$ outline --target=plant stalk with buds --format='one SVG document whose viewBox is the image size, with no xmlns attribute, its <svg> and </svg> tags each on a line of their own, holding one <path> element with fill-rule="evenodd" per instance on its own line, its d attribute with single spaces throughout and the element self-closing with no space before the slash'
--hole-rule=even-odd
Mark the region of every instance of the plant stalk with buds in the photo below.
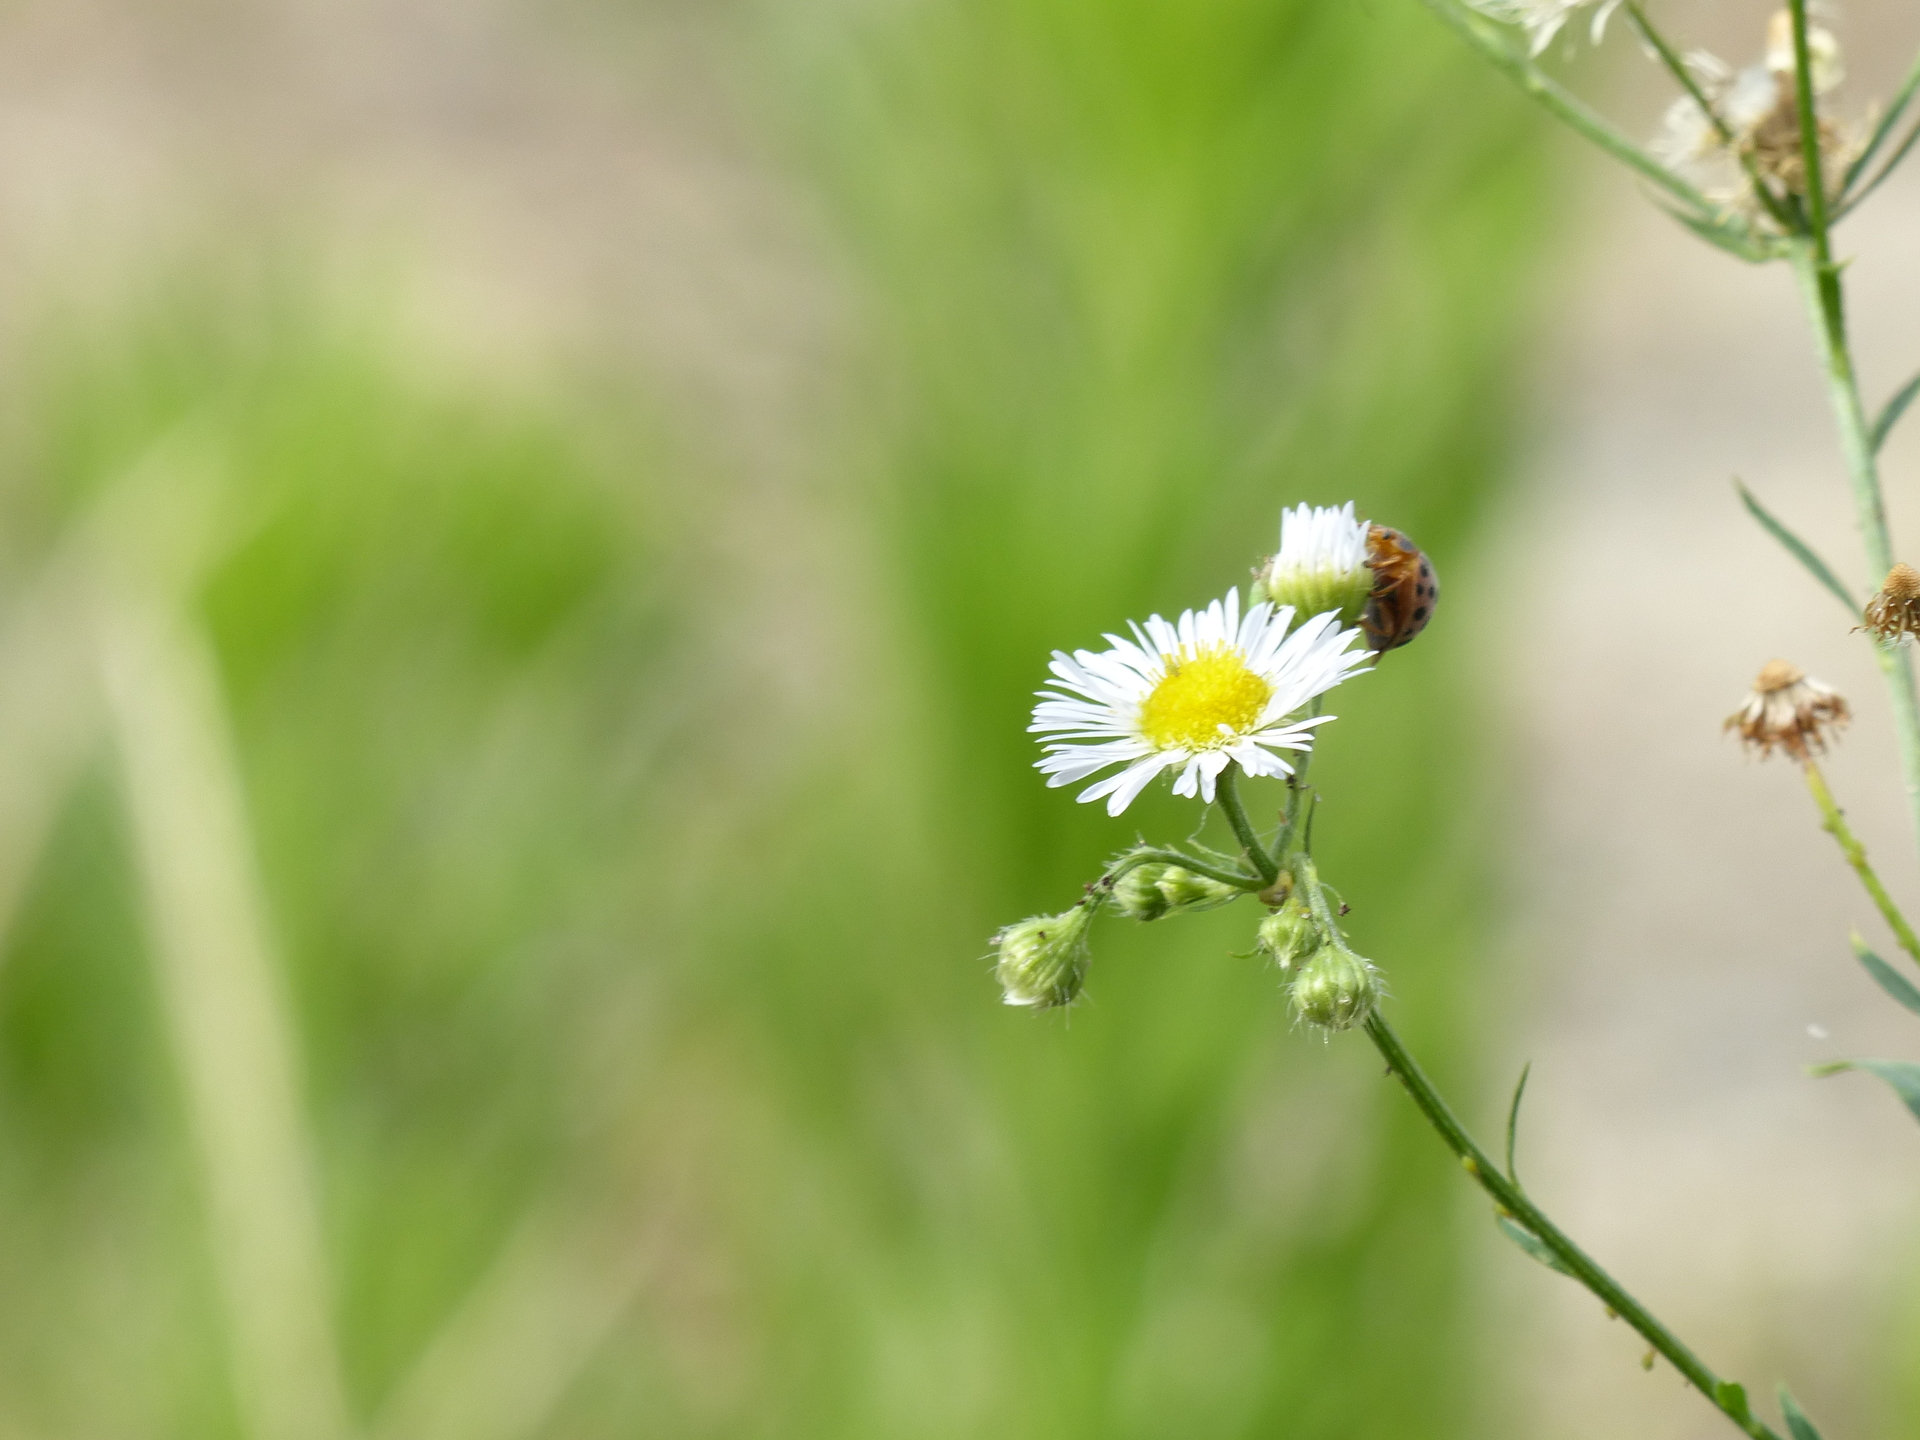
<svg viewBox="0 0 1920 1440">
<path fill-rule="evenodd" d="M 1524 1189 L 1514 1161 L 1525 1073 L 1508 1109 L 1504 1168 L 1481 1148 L 1389 1023 L 1383 972 L 1348 944 L 1338 903 L 1312 855 L 1315 792 L 1305 781 L 1330 694 L 1421 634 L 1440 598 L 1432 564 L 1401 532 L 1358 518 L 1351 505 L 1284 511 L 1279 552 L 1260 564 L 1244 610 L 1237 591 L 1172 623 L 1155 615 L 1100 651 L 1057 652 L 1031 728 L 1046 738 L 1040 768 L 1055 786 L 1099 778 L 1080 795 L 1118 815 L 1157 778 L 1219 812 L 1238 852 L 1144 844 L 1119 856 L 1070 911 L 1009 925 L 994 941 L 999 975 L 1009 1003 L 1041 1009 L 1073 1003 L 1089 976 L 1088 930 L 1104 907 L 1144 923 L 1253 900 L 1265 906 L 1251 952 L 1271 961 L 1299 1021 L 1324 1035 L 1358 1029 L 1487 1198 L 1500 1231 L 1534 1259 L 1581 1285 L 1636 1331 L 1730 1423 L 1753 1440 L 1783 1440 L 1753 1409 L 1744 1387 L 1721 1377 L 1566 1234 Z M 1868 570 L 1879 586 L 1866 606 L 1811 549 L 1742 488 L 1746 508 L 1860 622 L 1884 671 L 1909 804 L 1920 835 L 1920 719 L 1909 642 L 1920 635 L 1920 573 L 1895 560 L 1876 457 L 1887 434 L 1920 390 L 1919 376 L 1869 419 L 1847 336 L 1843 264 L 1834 256 L 1833 226 L 1866 199 L 1920 141 L 1920 122 L 1906 119 L 1920 88 L 1919 59 L 1871 132 L 1858 142 L 1820 106 L 1843 72 L 1837 39 L 1808 25 L 1807 0 L 1789 0 L 1768 31 L 1764 62 L 1738 73 L 1672 45 L 1636 0 L 1421 0 L 1473 48 L 1547 111 L 1652 184 L 1656 202 L 1702 239 L 1749 263 L 1784 262 L 1801 288 L 1823 369 Z M 1774 660 L 1726 725 L 1757 758 L 1782 755 L 1800 765 L 1825 827 L 1906 953 L 1920 964 L 1917 938 L 1847 823 L 1817 762 L 1853 714 L 1845 698 L 1786 661 Z M 1537 56 L 1585 9 L 1595 43 L 1615 10 L 1680 86 L 1663 157 L 1631 141 L 1542 70 Z M 1863 1059 L 1831 1063 L 1816 1073 L 1862 1070 L 1888 1081 L 1920 1118 L 1920 1065 Z M 1920 1013 L 1920 988 L 1852 937 L 1858 960 L 1895 1001 Z M 1263 834 L 1241 786 L 1278 780 L 1286 786 L 1275 829 Z M 1734 192 L 1716 195 L 1682 171 L 1703 155 L 1739 172 Z M 1779 1406 L 1792 1440 L 1820 1440 L 1812 1423 L 1783 1388 Z"/>
</svg>

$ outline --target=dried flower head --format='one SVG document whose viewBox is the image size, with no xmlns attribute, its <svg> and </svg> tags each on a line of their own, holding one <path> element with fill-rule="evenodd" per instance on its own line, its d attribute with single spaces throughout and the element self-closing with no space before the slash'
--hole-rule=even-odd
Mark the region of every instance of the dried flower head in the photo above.
<svg viewBox="0 0 1920 1440">
<path fill-rule="evenodd" d="M 1807 181 L 1795 88 L 1791 19 L 1785 10 L 1771 19 L 1764 58 L 1737 71 L 1706 51 L 1689 53 L 1685 61 L 1712 109 L 1712 117 L 1689 95 L 1671 105 L 1652 150 L 1665 164 L 1701 184 L 1712 197 L 1758 220 L 1757 204 L 1740 166 L 1747 163 L 1780 196 L 1805 196 Z M 1845 78 L 1841 46 L 1831 32 L 1816 26 L 1807 33 L 1814 95 L 1826 95 Z M 1824 178 L 1836 190 L 1860 143 L 1850 130 L 1822 116 L 1818 125 Z"/>
<path fill-rule="evenodd" d="M 1888 573 L 1882 587 L 1868 602 L 1863 612 L 1864 628 L 1884 643 L 1894 643 L 1920 634 L 1920 573 L 1904 563 L 1896 563 Z"/>
<path fill-rule="evenodd" d="M 1825 684 L 1809 677 L 1787 661 L 1774 658 L 1763 667 L 1741 709 L 1727 720 L 1724 729 L 1737 730 L 1745 747 L 1765 759 L 1778 747 L 1800 762 L 1824 751 L 1833 735 L 1850 720 L 1850 710 L 1844 698 Z"/>
</svg>

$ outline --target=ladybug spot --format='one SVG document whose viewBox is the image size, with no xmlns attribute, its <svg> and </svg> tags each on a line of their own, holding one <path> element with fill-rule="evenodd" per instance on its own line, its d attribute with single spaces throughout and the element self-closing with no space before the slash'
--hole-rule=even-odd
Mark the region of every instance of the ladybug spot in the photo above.
<svg viewBox="0 0 1920 1440">
<path fill-rule="evenodd" d="M 1416 622 L 1422 622 L 1426 619 L 1428 612 L 1428 607 L 1423 605 L 1416 608 L 1413 613 L 1413 620 Z"/>
</svg>

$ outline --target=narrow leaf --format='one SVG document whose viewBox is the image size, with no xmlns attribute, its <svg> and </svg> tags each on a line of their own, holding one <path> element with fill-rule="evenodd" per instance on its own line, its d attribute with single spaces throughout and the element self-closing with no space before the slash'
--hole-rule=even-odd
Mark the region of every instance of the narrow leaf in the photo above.
<svg viewBox="0 0 1920 1440">
<path fill-rule="evenodd" d="M 1786 252 L 1777 244 L 1759 236 L 1743 222 L 1708 215 L 1692 214 L 1680 208 L 1656 201 L 1668 215 L 1710 244 L 1749 263 L 1760 264 L 1779 258 Z"/>
<path fill-rule="evenodd" d="M 1750 1406 L 1743 1386 L 1733 1381 L 1721 1381 L 1716 1385 L 1714 1400 L 1727 1414 L 1743 1422 L 1751 1416 Z"/>
<path fill-rule="evenodd" d="M 1783 1383 L 1778 1389 L 1778 1400 L 1792 1440 L 1822 1440 L 1819 1434 Z"/>
<path fill-rule="evenodd" d="M 1812 1073 L 1818 1076 L 1825 1076 L 1851 1070 L 1872 1074 L 1882 1079 L 1892 1087 L 1916 1118 L 1920 1118 L 1920 1064 L 1872 1059 L 1861 1059 L 1833 1063 L 1815 1067 Z"/>
<path fill-rule="evenodd" d="M 1573 1274 L 1543 1241 L 1521 1225 L 1502 1215 L 1494 1217 L 1501 1231 L 1515 1244 L 1538 1262 L 1559 1273 L 1574 1279 Z"/>
<path fill-rule="evenodd" d="M 1872 426 L 1869 441 L 1872 450 L 1877 453 L 1884 445 L 1891 431 L 1920 392 L 1920 373 L 1916 375 L 1889 400 Z"/>
<path fill-rule="evenodd" d="M 1880 169 L 1875 176 L 1849 198 L 1832 219 L 1842 218 L 1860 205 L 1892 175 L 1920 139 L 1920 124 L 1916 124 L 1908 132 L 1892 156 Z"/>
<path fill-rule="evenodd" d="M 1769 513 L 1737 478 L 1735 484 L 1745 507 L 1761 526 L 1808 570 L 1810 574 L 1838 598 L 1852 616 L 1858 618 L 1861 607 L 1828 567 L 1809 547 Z"/>
<path fill-rule="evenodd" d="M 1506 1167 L 1508 1176 L 1515 1184 L 1519 1184 L 1515 1160 L 1518 1124 L 1522 1101 L 1530 1073 L 1530 1061 L 1523 1068 L 1515 1089 L 1510 1107 L 1506 1135 Z"/>
<path fill-rule="evenodd" d="M 1856 932 L 1852 937 L 1852 946 L 1858 960 L 1871 976 L 1890 997 L 1910 1011 L 1920 1014 L 1920 989 L 1871 950 Z"/>
<path fill-rule="evenodd" d="M 1851 191 L 1871 164 L 1876 154 L 1899 124 L 1909 103 L 1920 90 L 1920 57 L 1910 68 L 1899 89 L 1892 98 L 1871 136 L 1847 169 L 1842 192 Z"/>
</svg>

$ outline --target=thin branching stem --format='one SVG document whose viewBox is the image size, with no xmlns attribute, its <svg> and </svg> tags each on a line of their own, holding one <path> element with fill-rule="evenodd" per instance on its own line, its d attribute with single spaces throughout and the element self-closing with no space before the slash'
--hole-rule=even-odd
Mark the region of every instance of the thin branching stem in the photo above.
<svg viewBox="0 0 1920 1440">
<path fill-rule="evenodd" d="M 1569 1273 L 1637 1332 L 1737 1427 L 1755 1440 L 1781 1440 L 1777 1433 L 1752 1414 L 1742 1388 L 1722 1381 L 1700 1358 L 1566 1235 L 1479 1147 L 1414 1059 L 1385 1017 L 1376 1010 L 1364 1023 L 1365 1032 L 1425 1118 L 1503 1214 L 1533 1233 Z"/>
<path fill-rule="evenodd" d="M 1794 243 L 1789 257 L 1801 286 L 1825 372 L 1871 578 L 1876 588 L 1895 562 L 1869 422 L 1860 395 L 1846 331 L 1842 279 L 1826 256 L 1824 229 L 1814 237 Z M 1875 649 L 1887 686 L 1896 729 L 1903 777 L 1916 829 L 1920 836 L 1920 702 L 1916 698 L 1911 657 L 1907 647 L 1879 645 Z"/>
<path fill-rule="evenodd" d="M 1789 0 L 1795 63 L 1795 85 L 1806 179 L 1808 234 L 1791 245 L 1789 257 L 1801 287 L 1822 359 L 1873 585 L 1877 586 L 1895 562 L 1869 418 L 1862 402 L 1847 331 L 1841 270 L 1833 264 L 1808 37 L 1807 0 Z M 1879 646 L 1876 651 L 1888 688 L 1899 743 L 1902 771 L 1916 830 L 1920 837 L 1920 701 L 1916 700 L 1911 654 L 1903 647 Z"/>
<path fill-rule="evenodd" d="M 1704 218 L 1716 217 L 1722 210 L 1701 192 L 1626 137 L 1621 132 L 1497 36 L 1455 0 L 1421 0 L 1434 13 L 1485 58 L 1514 81 L 1533 100 L 1577 132 Z"/>
<path fill-rule="evenodd" d="M 1752 1414 L 1742 1388 L 1722 1381 L 1676 1336 L 1560 1230 L 1478 1147 L 1377 1008 L 1363 1024 L 1367 1034 L 1425 1117 L 1462 1162 L 1468 1172 L 1494 1200 L 1502 1215 L 1519 1223 L 1539 1239 L 1571 1275 L 1638 1332 L 1725 1415 L 1754 1440 L 1782 1440 L 1774 1431 Z M 1252 866 L 1272 881 L 1279 869 L 1248 818 L 1237 788 L 1239 766 L 1230 764 L 1216 783 L 1217 797 Z M 1341 934 L 1310 857 L 1290 846 L 1286 855 L 1289 873 L 1327 935 L 1337 943 Z"/>
<path fill-rule="evenodd" d="M 1216 795 L 1223 812 L 1254 868 L 1262 877 L 1266 885 L 1270 885 L 1278 878 L 1278 868 L 1260 840 L 1248 816 L 1238 791 L 1240 768 L 1237 763 L 1230 763 L 1221 773 L 1216 782 Z"/>
<path fill-rule="evenodd" d="M 1199 875 L 1246 890 L 1259 890 L 1270 884 L 1269 880 L 1225 869 L 1177 850 L 1142 848 L 1127 852 L 1102 876 L 1102 882 L 1110 884 L 1132 870 L 1146 864 L 1161 864 L 1180 867 Z"/>
<path fill-rule="evenodd" d="M 1864 846 L 1850 829 L 1817 764 L 1808 759 L 1803 766 L 1808 787 L 1823 816 L 1822 828 L 1834 837 L 1844 856 L 1902 947 L 1916 962 L 1920 962 L 1920 940 L 1880 880 L 1868 859 Z"/>
</svg>

